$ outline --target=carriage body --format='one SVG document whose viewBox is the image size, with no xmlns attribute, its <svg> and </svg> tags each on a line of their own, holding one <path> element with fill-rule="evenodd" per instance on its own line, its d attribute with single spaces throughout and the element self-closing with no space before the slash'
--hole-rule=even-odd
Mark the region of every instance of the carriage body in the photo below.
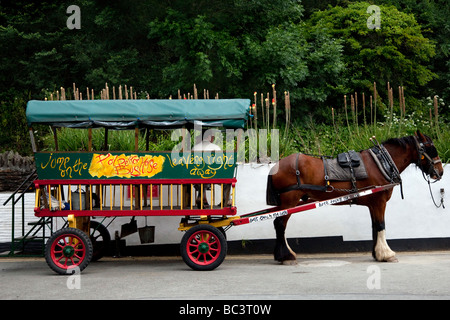
<svg viewBox="0 0 450 320">
<path fill-rule="evenodd" d="M 47 263 L 56 273 L 65 274 L 75 268 L 85 268 L 96 251 L 89 239 L 93 240 L 92 229 L 107 229 L 90 219 L 96 217 L 112 218 L 119 217 L 154 216 L 181 216 L 179 230 L 188 231 L 186 239 L 182 241 L 183 258 L 192 268 L 202 270 L 212 269 L 220 265 L 226 253 L 226 239 L 220 225 L 229 225 L 228 219 L 236 215 L 235 196 L 236 150 L 191 151 L 190 141 L 182 139 L 179 148 L 169 151 L 149 151 L 148 134 L 149 130 L 170 130 L 181 129 L 181 135 L 191 135 L 191 130 L 214 128 L 221 129 L 242 129 L 246 123 L 250 101 L 243 99 L 218 100 L 98 100 L 30 101 L 27 106 L 27 116 L 35 159 L 37 173 L 35 203 L 35 215 L 39 217 L 62 217 L 68 221 L 68 227 L 54 233 L 47 243 L 46 250 Z M 58 151 L 58 131 L 60 127 L 88 130 L 87 151 Z M 119 151 L 108 150 L 108 130 L 128 130 L 135 131 L 135 150 Z M 36 151 L 32 126 L 36 124 L 47 124 L 51 126 L 55 139 L 55 150 L 43 152 Z M 103 150 L 92 150 L 92 130 L 104 130 L 105 141 Z M 147 150 L 140 150 L 138 141 L 145 134 Z M 200 225 L 206 228 L 194 229 Z M 103 238 L 109 239 L 109 233 Z"/>
<path fill-rule="evenodd" d="M 224 189 L 229 186 L 233 191 L 236 183 L 235 172 L 235 154 L 211 153 L 203 157 L 202 152 L 195 156 L 194 152 L 176 161 L 170 152 L 48 152 L 34 154 L 38 177 L 35 183 L 36 190 L 35 215 L 39 217 L 96 216 L 112 217 L 117 216 L 207 216 L 214 215 L 227 216 L 236 214 L 236 207 L 224 198 Z M 197 194 L 207 193 L 208 205 L 203 202 L 196 203 Z M 230 195 L 234 200 L 234 191 Z"/>
</svg>

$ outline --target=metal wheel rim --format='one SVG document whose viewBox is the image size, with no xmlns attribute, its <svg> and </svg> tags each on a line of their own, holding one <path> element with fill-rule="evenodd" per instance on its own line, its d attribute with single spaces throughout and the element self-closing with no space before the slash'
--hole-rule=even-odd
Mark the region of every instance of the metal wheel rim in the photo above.
<svg viewBox="0 0 450 320">
<path fill-rule="evenodd" d="M 220 241 L 212 232 L 205 230 L 200 230 L 191 235 L 188 240 L 186 249 L 189 259 L 198 265 L 209 265 L 215 262 L 219 258 L 221 250 L 221 246 Z"/>
<path fill-rule="evenodd" d="M 56 238 L 51 247 L 51 258 L 54 264 L 59 267 L 64 269 L 68 269 L 73 268 L 78 266 L 82 263 L 85 258 L 86 254 L 86 247 L 82 239 L 76 235 L 68 234 L 64 234 Z"/>
</svg>

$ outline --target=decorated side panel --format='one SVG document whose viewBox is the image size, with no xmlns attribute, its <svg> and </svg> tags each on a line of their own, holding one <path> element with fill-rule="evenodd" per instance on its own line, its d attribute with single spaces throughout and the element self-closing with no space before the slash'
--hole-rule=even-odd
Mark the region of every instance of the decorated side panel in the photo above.
<svg viewBox="0 0 450 320">
<path fill-rule="evenodd" d="M 52 152 L 35 154 L 36 167 L 39 179 L 44 180 L 58 180 L 65 179 L 69 180 L 90 179 L 230 179 L 234 177 L 236 153 L 216 152 L 188 152 L 184 153 L 160 152 L 156 153 L 148 152 Z"/>
</svg>

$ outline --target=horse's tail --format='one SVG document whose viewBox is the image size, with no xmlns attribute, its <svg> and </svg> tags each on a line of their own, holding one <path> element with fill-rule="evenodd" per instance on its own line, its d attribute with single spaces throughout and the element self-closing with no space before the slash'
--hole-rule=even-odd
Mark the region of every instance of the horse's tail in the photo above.
<svg viewBox="0 0 450 320">
<path fill-rule="evenodd" d="M 278 192 L 276 188 L 274 188 L 272 179 L 272 175 L 273 174 L 269 173 L 268 177 L 266 193 L 266 201 L 267 205 L 272 205 L 277 206 L 281 205 L 280 193 Z"/>
</svg>

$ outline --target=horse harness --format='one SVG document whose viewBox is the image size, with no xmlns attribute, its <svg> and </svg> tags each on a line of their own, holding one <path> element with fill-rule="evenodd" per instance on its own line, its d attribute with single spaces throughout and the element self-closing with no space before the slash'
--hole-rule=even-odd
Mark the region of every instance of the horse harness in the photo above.
<svg viewBox="0 0 450 320">
<path fill-rule="evenodd" d="M 354 168 L 358 167 L 361 161 L 360 154 L 352 150 L 349 152 L 338 154 L 337 161 L 341 168 L 349 168 L 351 175 L 352 189 L 338 189 L 330 184 L 330 179 L 328 175 L 327 162 L 325 158 L 333 159 L 329 156 L 309 155 L 320 157 L 324 164 L 324 176 L 325 186 L 306 184 L 302 184 L 300 180 L 299 159 L 300 152 L 296 154 L 295 171 L 297 183 L 277 191 L 279 195 L 283 193 L 295 190 L 310 190 L 326 192 L 340 191 L 344 191 L 352 193 L 358 192 L 356 185 L 356 180 Z M 418 156 L 417 160 L 415 164 L 421 169 L 423 175 L 429 186 L 431 196 L 436 207 L 444 206 L 442 197 L 440 206 L 435 203 L 431 189 L 429 177 L 433 174 L 437 177 L 435 182 L 442 179 L 435 167 L 436 164 L 442 163 L 434 145 L 431 141 L 421 142 L 413 135 Z M 404 199 L 402 181 L 399 171 L 386 148 L 372 137 L 371 142 L 372 140 L 374 147 L 368 150 L 374 161 L 385 178 L 388 182 L 400 185 L 401 198 Z M 427 165 L 422 165 L 422 159 L 427 159 Z M 428 176 L 428 180 L 425 177 L 425 172 Z"/>
<path fill-rule="evenodd" d="M 299 159 L 300 152 L 296 154 L 295 171 L 297 183 L 282 189 L 278 190 L 279 194 L 295 190 L 310 190 L 326 192 L 343 191 L 354 193 L 358 191 L 356 184 L 356 178 L 353 170 L 360 165 L 361 158 L 358 152 L 352 150 L 337 155 L 337 161 L 342 168 L 349 168 L 351 176 L 352 189 L 337 189 L 332 186 L 328 175 L 327 162 L 324 158 L 333 158 L 329 156 L 324 156 L 310 155 L 322 158 L 324 165 L 324 176 L 325 186 L 306 184 L 302 184 L 300 180 Z M 402 180 L 399 171 L 386 148 L 381 144 L 374 142 L 374 147 L 368 150 L 384 177 L 391 183 L 396 183 L 400 184 L 401 195 L 403 200 Z M 414 136 L 418 157 L 416 165 L 429 175 L 434 173 L 440 180 L 440 175 L 433 166 L 441 162 L 440 159 L 433 160 L 433 158 L 438 157 L 436 150 L 433 143 L 429 141 L 425 142 L 419 142 L 416 136 Z M 424 168 L 420 162 L 426 157 L 429 168 Z"/>
<path fill-rule="evenodd" d="M 368 150 L 373 159 L 386 180 L 387 180 L 391 183 L 401 183 L 401 178 L 400 173 L 391 157 L 389 153 L 383 145 L 379 144 Z"/>
<path fill-rule="evenodd" d="M 434 166 L 439 163 L 442 163 L 441 159 L 439 158 L 435 147 L 433 143 L 429 141 L 424 142 L 419 142 L 416 136 L 413 137 L 416 143 L 416 148 L 418 153 L 418 157 L 416 165 L 421 169 L 423 173 L 426 172 L 429 176 L 434 173 L 437 177 L 436 182 L 442 178 L 437 171 Z M 421 164 L 421 161 L 425 158 L 427 158 L 428 168 L 424 168 Z M 432 159 L 438 157 L 438 159 L 434 160 Z"/>
<path fill-rule="evenodd" d="M 350 172 L 350 178 L 349 180 L 352 184 L 352 189 L 346 189 L 336 188 L 330 184 L 330 177 L 328 173 L 328 166 L 325 158 L 333 158 L 329 156 L 321 156 L 313 155 L 321 158 L 324 165 L 324 175 L 325 185 L 320 185 L 302 184 L 300 180 L 299 159 L 300 152 L 296 154 L 295 171 L 297 183 L 282 189 L 278 190 L 279 194 L 295 190 L 309 190 L 326 192 L 341 191 L 345 191 L 351 193 L 355 193 L 359 191 L 356 185 L 357 176 L 355 174 L 355 168 L 359 168 L 361 161 L 360 154 L 351 149 L 350 151 L 338 154 L 337 159 L 336 157 L 337 162 L 342 169 L 348 169 Z M 401 188 L 402 199 L 403 195 L 400 174 L 394 162 L 385 147 L 379 144 L 368 150 L 369 151 L 383 175 L 390 183 L 400 183 Z"/>
<path fill-rule="evenodd" d="M 330 181 L 330 177 L 328 173 L 328 167 L 327 163 L 326 158 L 333 158 L 330 156 L 323 156 L 311 155 L 314 156 L 319 157 L 322 159 L 324 166 L 324 176 L 325 184 L 324 186 L 320 185 L 302 184 L 300 180 L 299 160 L 299 156 L 301 153 L 296 153 L 296 160 L 295 171 L 297 183 L 294 185 L 289 186 L 278 191 L 279 194 L 295 190 L 309 190 L 326 192 L 341 191 L 346 191 L 352 193 L 358 192 L 358 189 L 356 185 L 356 177 L 354 169 L 360 166 L 361 160 L 359 153 L 352 150 L 337 155 L 337 162 L 342 169 L 348 168 L 351 176 L 350 180 L 352 184 L 352 189 L 338 189 L 331 185 Z"/>
<path fill-rule="evenodd" d="M 295 190 L 310 190 L 326 192 L 330 192 L 334 190 L 334 187 L 332 187 L 329 183 L 329 181 L 326 181 L 326 185 L 325 186 L 306 184 L 302 184 L 300 180 L 300 170 L 298 169 L 299 165 L 299 155 L 302 153 L 297 153 L 296 156 L 296 161 L 295 172 L 296 174 L 297 184 L 289 186 L 278 191 L 279 194 Z M 329 187 L 333 188 L 332 189 L 333 190 L 328 190 Z M 324 159 L 324 156 L 321 156 L 322 160 Z M 325 171 L 325 176 L 327 176 L 327 174 Z"/>
<path fill-rule="evenodd" d="M 404 199 L 402 181 L 399 171 L 391 157 L 389 153 L 384 146 L 378 143 L 374 143 L 374 147 L 368 150 L 374 161 L 377 165 L 380 171 L 383 175 L 385 179 L 392 183 L 396 183 L 400 184 L 400 188 L 401 198 Z"/>
</svg>

